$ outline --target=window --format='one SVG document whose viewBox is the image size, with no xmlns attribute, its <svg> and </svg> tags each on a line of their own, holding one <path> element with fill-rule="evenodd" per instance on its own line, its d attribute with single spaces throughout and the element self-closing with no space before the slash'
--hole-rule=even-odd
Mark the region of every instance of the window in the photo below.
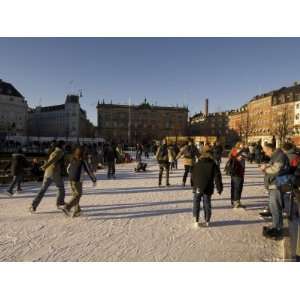
<svg viewBox="0 0 300 300">
<path fill-rule="evenodd" d="M 296 120 L 299 120 L 300 114 L 298 114 L 300 113 L 296 114 Z"/>
</svg>

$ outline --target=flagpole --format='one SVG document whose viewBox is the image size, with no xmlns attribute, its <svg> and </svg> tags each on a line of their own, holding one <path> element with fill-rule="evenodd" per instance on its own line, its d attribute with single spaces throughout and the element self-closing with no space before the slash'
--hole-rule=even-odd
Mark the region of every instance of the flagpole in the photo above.
<svg viewBox="0 0 300 300">
<path fill-rule="evenodd" d="M 128 144 L 131 145 L 131 99 L 129 96 L 128 105 Z"/>
</svg>

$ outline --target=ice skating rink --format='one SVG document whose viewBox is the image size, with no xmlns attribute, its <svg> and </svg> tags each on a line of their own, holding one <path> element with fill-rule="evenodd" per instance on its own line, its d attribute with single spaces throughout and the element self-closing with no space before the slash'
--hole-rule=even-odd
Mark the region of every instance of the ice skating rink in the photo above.
<svg viewBox="0 0 300 300">
<path fill-rule="evenodd" d="M 55 206 L 55 188 L 51 187 L 35 214 L 31 215 L 28 210 L 30 204 L 41 183 L 24 183 L 22 194 L 16 194 L 12 199 L 3 194 L 5 187 L 1 185 L 0 202 L 0 261 L 7 261 L 277 261 L 281 259 L 282 249 L 282 241 L 271 241 L 262 237 L 262 226 L 267 224 L 257 216 L 259 211 L 268 202 L 263 185 L 263 178 L 255 165 L 248 165 L 247 168 L 242 202 L 247 206 L 247 210 L 233 210 L 230 205 L 230 188 L 228 176 L 223 177 L 224 191 L 221 196 L 214 194 L 212 204 L 213 209 L 211 227 L 194 229 L 192 225 L 192 192 L 189 186 L 183 188 L 181 185 L 183 166 L 179 163 L 179 169 L 170 174 L 170 187 L 158 187 L 158 166 L 154 160 L 148 160 L 149 166 L 147 173 L 133 173 L 134 164 L 117 165 L 117 180 L 106 180 L 105 169 L 97 173 L 98 182 L 95 188 L 89 180 L 84 182 L 84 195 L 81 200 L 82 217 L 72 219 L 65 217 Z M 70 199 L 69 183 L 66 181 L 66 202 Z"/>
</svg>

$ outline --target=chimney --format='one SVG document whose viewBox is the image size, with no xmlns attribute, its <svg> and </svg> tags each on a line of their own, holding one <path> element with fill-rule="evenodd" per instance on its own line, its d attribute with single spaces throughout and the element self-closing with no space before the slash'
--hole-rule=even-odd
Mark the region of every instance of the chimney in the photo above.
<svg viewBox="0 0 300 300">
<path fill-rule="evenodd" d="M 209 102 L 208 98 L 205 99 L 205 103 L 204 112 L 205 116 L 207 116 L 209 111 Z"/>
</svg>

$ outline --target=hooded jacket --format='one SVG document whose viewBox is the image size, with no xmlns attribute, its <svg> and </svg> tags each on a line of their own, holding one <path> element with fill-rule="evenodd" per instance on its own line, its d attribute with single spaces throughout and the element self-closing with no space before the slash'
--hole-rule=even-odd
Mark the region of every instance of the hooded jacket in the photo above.
<svg viewBox="0 0 300 300">
<path fill-rule="evenodd" d="M 272 189 L 276 189 L 276 177 L 280 175 L 285 169 L 289 168 L 289 162 L 288 158 L 284 152 L 280 149 L 276 149 L 278 150 L 275 150 L 271 157 L 266 169 L 265 170 L 265 176 L 264 180 L 265 184 L 265 187 L 270 190 Z"/>
</svg>

